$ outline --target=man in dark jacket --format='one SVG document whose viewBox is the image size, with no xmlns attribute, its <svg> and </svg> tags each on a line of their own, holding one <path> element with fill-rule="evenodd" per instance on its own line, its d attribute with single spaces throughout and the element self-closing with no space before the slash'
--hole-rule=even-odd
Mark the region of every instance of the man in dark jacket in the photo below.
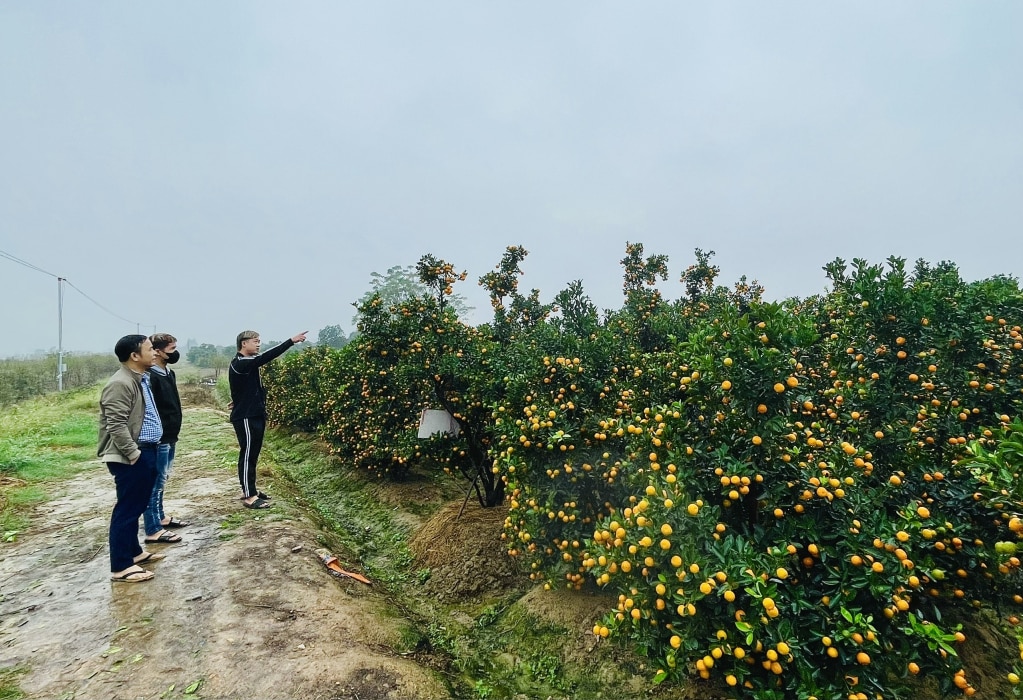
<svg viewBox="0 0 1023 700">
<path fill-rule="evenodd" d="M 262 509 L 270 506 L 269 497 L 256 488 L 256 467 L 264 436 L 266 416 L 265 393 L 258 369 L 282 354 L 295 344 L 305 341 L 308 331 L 299 333 L 263 354 L 259 353 L 261 340 L 255 331 L 243 331 L 236 338 L 237 355 L 229 366 L 229 381 L 231 397 L 230 415 L 239 443 L 238 476 L 242 489 L 242 503 L 247 508 Z"/>
<path fill-rule="evenodd" d="M 181 536 L 168 530 L 187 526 L 186 522 L 166 516 L 163 503 L 165 487 L 173 462 L 177 442 L 182 422 L 182 410 L 174 371 L 168 367 L 180 358 L 175 337 L 167 333 L 157 333 L 150 337 L 155 355 L 155 361 L 149 372 L 150 385 L 163 426 L 163 434 L 158 449 L 156 479 L 148 507 L 144 514 L 145 541 L 151 543 L 175 543 L 181 541 Z"/>
</svg>

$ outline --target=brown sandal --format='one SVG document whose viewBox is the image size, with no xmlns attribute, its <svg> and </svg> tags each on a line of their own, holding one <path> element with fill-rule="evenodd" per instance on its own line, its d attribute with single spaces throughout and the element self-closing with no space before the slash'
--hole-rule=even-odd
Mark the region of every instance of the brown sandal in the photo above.
<svg viewBox="0 0 1023 700">
<path fill-rule="evenodd" d="M 145 551 L 133 562 L 137 565 L 149 561 L 157 561 L 165 558 L 166 554 L 160 553 Z"/>
<path fill-rule="evenodd" d="M 139 566 L 137 570 L 129 570 L 120 574 L 111 574 L 111 580 L 117 582 L 126 582 L 130 583 L 148 581 L 156 575 L 154 573 Z"/>
</svg>

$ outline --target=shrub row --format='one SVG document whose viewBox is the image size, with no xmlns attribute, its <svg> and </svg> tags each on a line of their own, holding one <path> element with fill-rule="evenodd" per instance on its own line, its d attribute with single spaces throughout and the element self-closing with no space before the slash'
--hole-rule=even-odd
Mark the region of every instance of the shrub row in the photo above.
<svg viewBox="0 0 1023 700">
<path fill-rule="evenodd" d="M 312 350 L 280 364 L 268 378 L 274 418 L 320 432 L 336 451 L 363 466 L 398 475 L 418 463 L 460 472 L 473 481 L 483 504 L 508 503 L 507 547 L 544 586 L 601 587 L 614 593 L 617 603 L 593 633 L 630 642 L 657 666 L 655 681 L 716 677 L 742 698 L 903 698 L 906 678 L 929 672 L 947 689 L 975 692 L 957 657 L 963 633 L 947 621 L 949 612 L 1022 603 L 1016 543 L 1023 528 L 1019 474 L 1023 425 L 1018 420 L 1023 388 L 1023 297 L 1015 280 L 1001 277 L 967 284 L 952 264 L 907 266 L 893 257 L 884 265 L 836 261 L 825 268 L 833 288 L 822 297 L 765 304 L 755 282 L 720 288 L 708 253 L 681 274 L 686 296 L 669 303 L 655 287 L 666 275 L 667 260 L 631 244 L 626 252 L 623 308 L 600 316 L 576 283 L 546 306 L 516 288 L 525 251 L 512 247 L 496 270 L 481 279 L 494 304 L 494 322 L 473 328 L 459 321 L 443 302 L 459 277 L 447 263 L 424 258 L 419 273 L 436 294 L 387 307 L 378 297 L 363 305 L 359 339 L 339 351 Z M 419 413 L 423 408 L 445 408 L 459 421 L 461 435 L 416 439 Z"/>
</svg>

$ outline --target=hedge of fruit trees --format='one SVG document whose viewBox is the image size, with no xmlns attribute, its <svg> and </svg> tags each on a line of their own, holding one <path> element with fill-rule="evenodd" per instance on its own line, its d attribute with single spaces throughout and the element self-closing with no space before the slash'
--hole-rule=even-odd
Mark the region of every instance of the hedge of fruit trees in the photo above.
<svg viewBox="0 0 1023 700">
<path fill-rule="evenodd" d="M 809 299 L 767 303 L 756 281 L 720 287 L 711 254 L 696 250 L 696 262 L 681 273 L 682 298 L 668 301 L 657 288 L 668 276 L 668 259 L 630 243 L 625 251 L 623 308 L 599 312 L 575 282 L 548 303 L 518 289 L 526 250 L 509 247 L 496 269 L 479 279 L 493 302 L 493 322 L 473 327 L 459 320 L 446 301 L 466 274 L 427 255 L 416 269 L 432 293 L 388 305 L 375 296 L 360 307 L 359 337 L 341 350 L 313 349 L 268 367 L 271 415 L 279 423 L 318 432 L 337 454 L 358 466 L 397 478 L 414 467 L 462 473 L 483 505 L 508 509 L 504 539 L 534 580 L 547 587 L 600 588 L 612 593 L 612 608 L 592 633 L 629 643 L 657 667 L 652 682 L 712 679 L 743 698 L 904 698 L 916 673 L 937 678 L 943 691 L 976 692 L 960 662 L 961 623 L 992 609 L 1010 623 L 1023 602 L 1017 542 L 1023 535 L 1023 421 L 1023 296 L 1016 280 L 1007 276 L 966 283 L 951 263 L 835 261 L 825 267 L 831 291 Z M 459 434 L 416 438 L 421 410 L 447 409 L 462 428 Z M 1007 651 L 1008 682 L 1018 682 L 1020 655 Z"/>
</svg>

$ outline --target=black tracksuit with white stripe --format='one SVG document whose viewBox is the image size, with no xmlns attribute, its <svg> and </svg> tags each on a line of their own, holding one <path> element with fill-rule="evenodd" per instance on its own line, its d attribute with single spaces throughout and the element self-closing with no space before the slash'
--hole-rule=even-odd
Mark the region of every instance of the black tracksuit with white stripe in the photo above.
<svg viewBox="0 0 1023 700">
<path fill-rule="evenodd" d="M 266 419 L 265 390 L 261 382 L 259 368 L 282 354 L 295 344 L 289 339 L 265 352 L 252 356 L 236 355 L 229 368 L 229 385 L 233 405 L 230 416 L 239 442 L 238 476 L 245 499 L 258 495 L 256 484 L 256 465 L 263 441 Z"/>
</svg>

